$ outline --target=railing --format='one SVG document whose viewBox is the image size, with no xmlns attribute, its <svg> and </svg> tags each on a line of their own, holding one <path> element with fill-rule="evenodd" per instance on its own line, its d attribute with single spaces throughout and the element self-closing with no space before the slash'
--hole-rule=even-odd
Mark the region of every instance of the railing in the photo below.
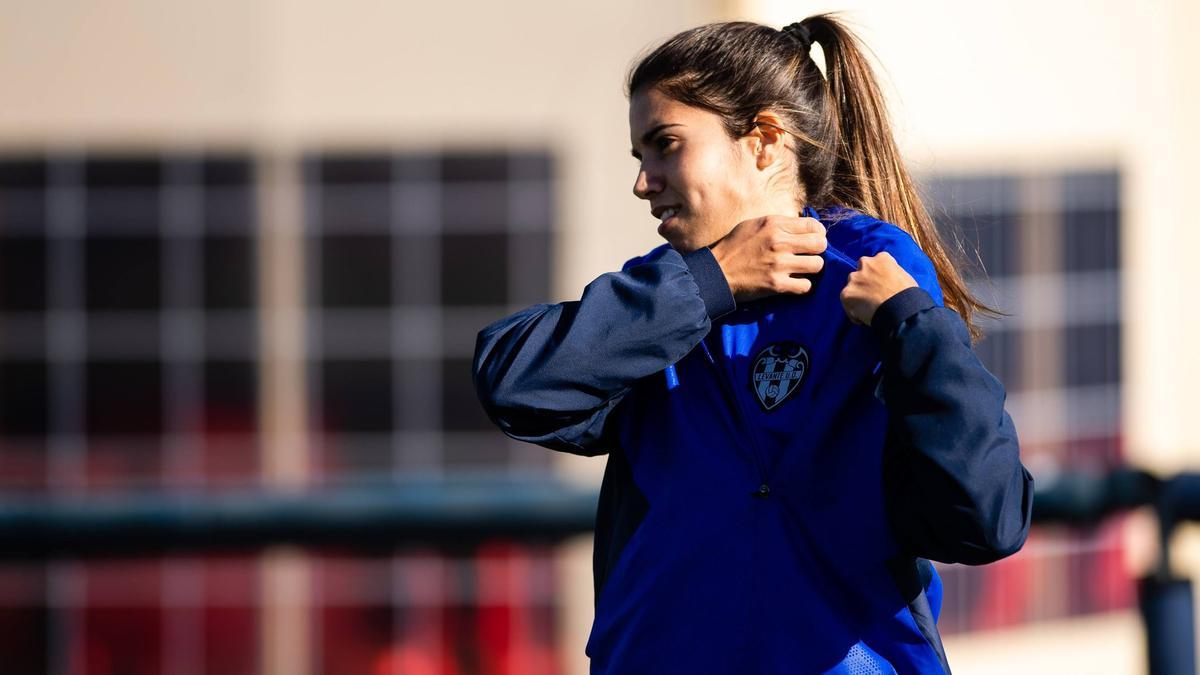
<svg viewBox="0 0 1200 675">
<path fill-rule="evenodd" d="M 437 480 L 410 480 L 313 492 L 259 492 L 238 494 L 142 495 L 63 499 L 0 499 L 0 559 L 96 558 L 261 549 L 275 545 L 381 552 L 419 546 L 466 552 L 485 541 L 499 539 L 552 543 L 593 530 L 597 492 L 552 480 L 461 477 Z M 1067 474 L 1039 481 L 1034 504 L 1034 522 L 1085 525 L 1132 508 L 1152 506 L 1159 519 L 1160 558 L 1155 571 L 1139 581 L 1139 607 L 1147 629 L 1148 662 L 1150 675 L 1190 675 L 1195 672 L 1195 632 L 1191 580 L 1173 577 L 1168 566 L 1170 535 L 1178 523 L 1200 520 L 1200 473 L 1161 479 L 1143 471 L 1125 468 L 1101 475 Z"/>
<path fill-rule="evenodd" d="M 416 546 L 458 550 L 469 549 L 483 541 L 501 539 L 551 543 L 593 530 L 597 492 L 552 480 L 461 477 L 447 480 L 414 480 L 310 492 L 277 492 L 129 495 L 76 498 L 0 500 L 0 559 L 31 559 L 147 556 L 164 554 L 255 550 L 277 545 L 382 552 Z"/>
</svg>

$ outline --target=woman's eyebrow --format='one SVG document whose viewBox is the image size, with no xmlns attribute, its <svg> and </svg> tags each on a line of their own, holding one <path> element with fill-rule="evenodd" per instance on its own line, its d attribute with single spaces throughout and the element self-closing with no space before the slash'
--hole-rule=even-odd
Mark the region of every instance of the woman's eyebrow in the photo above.
<svg viewBox="0 0 1200 675">
<path fill-rule="evenodd" d="M 658 125 L 646 132 L 642 135 L 640 143 L 644 145 L 649 143 L 656 134 L 664 129 L 684 125 L 677 123 L 666 123 Z M 631 153 L 636 159 L 637 155 L 636 149 L 631 149 Z"/>
</svg>

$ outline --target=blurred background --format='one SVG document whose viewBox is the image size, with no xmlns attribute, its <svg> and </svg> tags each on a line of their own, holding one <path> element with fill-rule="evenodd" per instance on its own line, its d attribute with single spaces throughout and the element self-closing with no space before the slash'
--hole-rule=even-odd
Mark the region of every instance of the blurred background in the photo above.
<svg viewBox="0 0 1200 675">
<path fill-rule="evenodd" d="M 778 27 L 820 11 L 844 9 L 878 59 L 902 143 L 939 219 L 980 251 L 976 288 L 1009 314 L 977 348 L 1007 387 L 1026 462 L 1038 479 L 1132 465 L 1165 475 L 1196 467 L 1200 324 L 1187 295 L 1200 233 L 1193 223 L 1200 151 L 1200 6 L 1190 1 L 1011 0 L 1007 3 L 731 0 L 443 2 L 309 1 L 0 1 L 0 499 L 12 501 L 271 492 L 311 495 L 424 477 L 489 476 L 597 488 L 605 462 L 511 442 L 492 427 L 476 402 L 468 368 L 479 328 L 530 303 L 575 299 L 589 280 L 660 243 L 646 205 L 634 197 L 623 77 L 638 55 L 678 31 L 714 20 L 753 19 Z M 591 537 L 584 533 L 555 544 L 496 539 L 449 547 L 416 541 L 384 552 L 271 546 L 256 550 L 9 559 L 0 563 L 0 661 L 4 672 L 70 674 L 223 673 L 579 674 L 592 614 Z M 956 672 L 1139 673 L 1147 671 L 1135 582 L 1158 556 L 1153 516 L 1138 510 L 1085 527 L 1038 526 L 1021 554 L 986 568 L 939 566 L 947 591 L 940 625 Z M 1200 572 L 1200 536 L 1185 526 L 1173 538 L 1170 565 L 1182 577 Z"/>
</svg>

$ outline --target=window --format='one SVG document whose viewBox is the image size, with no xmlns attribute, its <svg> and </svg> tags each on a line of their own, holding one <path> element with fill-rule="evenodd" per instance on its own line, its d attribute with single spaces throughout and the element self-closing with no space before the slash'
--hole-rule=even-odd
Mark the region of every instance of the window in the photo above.
<svg viewBox="0 0 1200 675">
<path fill-rule="evenodd" d="M 61 496 L 257 486 L 259 479 L 260 255 L 255 162 L 246 154 L 143 154 L 0 156 L 0 491 Z M 474 395 L 469 368 L 477 331 L 491 320 L 549 297 L 553 163 L 543 152 L 499 152 L 483 154 L 319 154 L 303 160 L 305 287 L 309 382 L 316 482 L 326 485 L 458 469 L 508 472 L 545 471 L 552 455 L 508 440 L 488 422 Z M 126 672 L 252 672 L 260 656 L 260 562 L 256 555 L 0 565 L 0 641 L 0 660 L 22 672 L 60 671 L 70 664 L 107 664 Z M 556 673 L 556 577 L 550 548 L 493 542 L 458 556 L 422 552 L 354 558 L 314 554 L 311 624 L 315 670 L 386 673 L 441 660 L 469 671 L 473 654 L 496 660 L 506 653 L 528 673 Z"/>
<path fill-rule="evenodd" d="M 1060 469 L 1104 470 L 1120 464 L 1121 314 L 1119 300 L 1120 259 L 1119 242 L 1119 175 L 1113 171 L 1042 174 L 950 175 L 932 177 L 928 182 L 933 209 L 942 224 L 960 227 L 968 249 L 978 244 L 988 277 L 973 268 L 968 275 L 974 291 L 1009 315 L 984 325 L 986 336 L 976 350 L 1009 391 L 1008 406 L 1021 437 L 1023 461 L 1036 475 Z M 1036 527 L 1020 555 L 986 567 L 941 566 L 947 599 L 939 625 L 948 633 L 1130 607 L 1136 594 L 1123 569 L 1119 522 L 1109 521 L 1090 532 Z"/>
<path fill-rule="evenodd" d="M 549 296 L 551 224 L 551 163 L 546 155 L 499 152 L 484 154 L 402 155 L 328 153 L 312 156 L 305 163 L 307 222 L 310 385 L 318 445 L 319 478 L 329 484 L 417 472 L 548 470 L 552 452 L 532 452 L 502 435 L 485 416 L 474 392 L 470 369 L 476 333 L 489 322 Z M 492 543 L 465 557 L 420 553 L 373 559 L 326 556 L 315 558 L 314 620 L 321 671 L 374 672 L 448 662 L 468 671 L 477 667 L 468 655 L 499 664 L 507 653 L 527 673 L 557 673 L 553 555 L 549 548 Z"/>
<path fill-rule="evenodd" d="M 68 497 L 87 493 L 206 488 L 257 483 L 256 229 L 252 162 L 245 156 L 139 154 L 0 157 L 0 491 Z M 256 668 L 258 561 L 250 556 L 214 560 L 61 561 L 50 564 L 0 564 L 0 661 L 16 672 L 53 672 L 101 664 L 130 673 L 179 672 L 249 672 Z M 220 643 L 219 653 L 205 646 Z"/>
<path fill-rule="evenodd" d="M 329 479 L 344 479 L 385 469 L 410 470 L 546 468 L 550 454 L 523 452 L 489 423 L 476 398 L 469 372 L 475 337 L 480 328 L 516 307 L 544 301 L 550 293 L 550 159 L 538 153 L 500 152 L 483 154 L 399 155 L 328 153 L 310 157 L 305 164 L 308 234 L 311 382 L 324 456 L 319 462 Z"/>
</svg>

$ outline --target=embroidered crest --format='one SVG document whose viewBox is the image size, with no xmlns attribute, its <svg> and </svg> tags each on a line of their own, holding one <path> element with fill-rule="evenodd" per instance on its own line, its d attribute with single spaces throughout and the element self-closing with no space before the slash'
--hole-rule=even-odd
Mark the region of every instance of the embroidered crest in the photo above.
<svg viewBox="0 0 1200 675">
<path fill-rule="evenodd" d="M 796 342 L 784 341 L 770 346 L 762 350 L 755 359 L 751 373 L 751 386 L 761 407 L 766 413 L 778 407 L 797 390 L 810 365 L 809 357 L 806 350 Z"/>
</svg>

